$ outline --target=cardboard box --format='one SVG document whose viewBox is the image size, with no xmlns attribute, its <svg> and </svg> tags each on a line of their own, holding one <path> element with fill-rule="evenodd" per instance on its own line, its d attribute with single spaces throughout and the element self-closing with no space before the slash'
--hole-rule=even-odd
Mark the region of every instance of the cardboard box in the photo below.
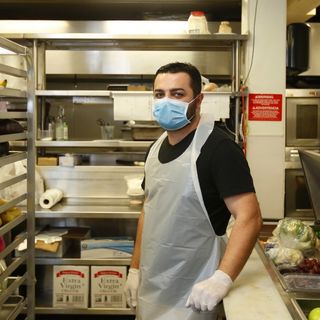
<svg viewBox="0 0 320 320">
<path fill-rule="evenodd" d="M 55 157 L 38 157 L 38 162 L 36 163 L 40 166 L 57 166 L 58 162 L 58 159 Z"/>
<path fill-rule="evenodd" d="M 122 266 L 91 266 L 91 307 L 96 308 L 126 308 L 126 301 L 124 293 L 124 287 L 126 280 L 126 267 Z"/>
<path fill-rule="evenodd" d="M 81 241 L 81 258 L 86 259 L 95 259 L 118 258 L 128 258 L 132 257 L 133 248 L 134 246 L 134 242 L 132 239 L 122 238 L 117 239 L 113 238 L 94 238 L 90 239 Z"/>
<path fill-rule="evenodd" d="M 35 257 L 40 257 L 49 258 L 51 257 L 60 258 L 64 256 L 70 245 L 69 239 L 64 238 L 64 235 L 68 233 L 68 229 L 64 228 L 46 228 L 42 230 L 35 230 Z M 25 253 L 25 251 L 27 248 L 27 241 L 25 238 L 24 242 L 15 249 L 15 256 L 18 257 Z M 57 236 L 61 237 L 61 241 L 48 242 L 44 240 L 46 236 Z M 24 236 L 24 232 L 16 236 L 16 239 L 20 237 Z"/>
<path fill-rule="evenodd" d="M 89 282 L 89 266 L 74 266 L 60 265 L 58 266 L 53 266 L 53 307 L 62 308 L 88 308 Z"/>
</svg>

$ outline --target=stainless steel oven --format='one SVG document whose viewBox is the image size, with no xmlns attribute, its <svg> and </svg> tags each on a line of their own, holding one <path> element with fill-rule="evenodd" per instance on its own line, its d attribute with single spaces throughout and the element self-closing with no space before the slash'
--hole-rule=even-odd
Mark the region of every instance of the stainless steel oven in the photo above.
<svg viewBox="0 0 320 320">
<path fill-rule="evenodd" d="M 303 170 L 301 164 L 298 151 L 299 149 L 319 151 L 320 147 L 320 90 L 310 89 L 286 89 L 286 148 L 285 171 L 285 216 L 314 220 L 314 216 L 307 188 Z"/>
<path fill-rule="evenodd" d="M 302 218 L 308 220 L 314 220 L 314 214 L 312 208 L 311 202 L 309 196 L 304 174 L 299 156 L 298 150 L 312 150 L 319 151 L 319 148 L 291 147 L 286 147 L 285 178 L 285 216 L 287 217 Z"/>
<path fill-rule="evenodd" d="M 308 89 L 286 89 L 286 147 L 316 147 L 320 146 L 320 90 Z"/>
</svg>

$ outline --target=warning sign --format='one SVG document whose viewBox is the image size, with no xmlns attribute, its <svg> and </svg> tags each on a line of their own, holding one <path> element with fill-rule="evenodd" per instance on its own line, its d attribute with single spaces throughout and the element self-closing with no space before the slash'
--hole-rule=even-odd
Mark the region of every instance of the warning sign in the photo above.
<svg viewBox="0 0 320 320">
<path fill-rule="evenodd" d="M 282 121 L 282 94 L 249 94 L 249 101 L 248 120 L 255 121 Z"/>
</svg>

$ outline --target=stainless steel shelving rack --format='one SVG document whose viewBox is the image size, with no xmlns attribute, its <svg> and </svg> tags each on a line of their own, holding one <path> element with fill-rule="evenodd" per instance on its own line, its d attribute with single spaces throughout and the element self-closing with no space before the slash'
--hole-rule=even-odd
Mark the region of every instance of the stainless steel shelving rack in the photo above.
<svg viewBox="0 0 320 320">
<path fill-rule="evenodd" d="M 0 227 L 0 235 L 12 240 L 0 254 L 0 259 L 4 259 L 7 263 L 7 267 L 4 272 L 0 275 L 0 283 L 4 283 L 4 281 L 14 274 L 13 280 L 0 294 L 0 319 L 14 320 L 22 313 L 26 313 L 28 320 L 34 320 L 35 288 L 34 242 L 34 197 L 35 193 L 34 189 L 35 155 L 34 126 L 33 110 L 34 104 L 34 84 L 32 50 L 7 39 L 0 37 L 0 47 L 8 50 L 20 56 L 25 62 L 26 70 L 12 67 L 5 64 L 0 64 L 0 73 L 19 78 L 25 79 L 26 89 L 22 89 L 4 88 L 0 90 L 1 99 L 19 99 L 25 102 L 25 111 L 19 112 L 12 112 L 0 111 L 0 119 L 27 119 L 27 131 L 22 133 L 0 135 L 0 142 L 12 142 L 18 140 L 26 140 L 26 147 L 25 151 L 17 152 L 12 152 L 0 158 L 0 166 L 4 166 L 22 160 L 27 160 L 27 173 L 15 176 L 10 179 L 0 183 L 0 189 L 4 189 L 19 182 L 25 181 L 27 186 L 26 192 L 0 206 L 1 213 L 19 204 L 26 199 L 28 205 L 21 215 L 8 223 Z M 13 252 L 20 243 L 27 238 L 27 251 L 18 258 L 12 258 Z M 12 233 L 16 227 L 22 227 L 24 230 L 23 237 L 16 240 L 11 238 Z M 27 286 L 26 295 L 24 296 L 17 294 L 22 285 Z"/>
<path fill-rule="evenodd" d="M 233 34 L 225 35 L 114 35 L 101 33 L 97 34 L 92 33 L 88 34 L 79 33 L 43 34 L 22 34 L 6 35 L 21 41 L 31 41 L 33 45 L 35 74 L 35 92 L 36 102 L 46 97 L 77 96 L 104 97 L 110 97 L 110 91 L 46 90 L 45 59 L 45 50 L 139 50 L 164 51 L 168 50 L 195 51 L 232 51 L 232 89 L 231 96 L 236 97 L 236 118 L 239 114 L 240 98 L 240 58 L 241 44 L 247 39 L 247 35 L 239 35 Z M 92 212 L 90 219 L 124 219 L 139 218 L 140 208 L 130 210 L 128 206 L 119 211 L 119 207 L 105 206 L 96 211 L 89 207 L 80 209 L 77 205 L 72 208 L 61 205 L 47 211 L 37 208 L 34 215 L 36 219 L 88 218 L 88 211 Z M 87 148 L 89 152 L 95 148 L 146 148 L 150 145 L 150 141 L 123 141 L 119 140 L 111 141 L 43 141 L 37 140 L 34 148 L 49 148 L 65 150 L 72 148 Z M 47 307 L 47 300 L 35 308 L 35 312 L 41 314 L 74 314 L 97 315 L 134 315 L 133 311 L 128 308 L 122 309 L 107 308 L 67 309 Z M 82 265 L 129 265 L 131 259 L 83 260 L 70 256 L 66 258 L 35 258 L 36 265 L 52 265 L 56 264 L 65 265 L 69 264 Z M 35 106 L 33 121 L 36 121 L 39 107 Z M 236 132 L 239 133 L 239 119 L 235 118 Z"/>
</svg>

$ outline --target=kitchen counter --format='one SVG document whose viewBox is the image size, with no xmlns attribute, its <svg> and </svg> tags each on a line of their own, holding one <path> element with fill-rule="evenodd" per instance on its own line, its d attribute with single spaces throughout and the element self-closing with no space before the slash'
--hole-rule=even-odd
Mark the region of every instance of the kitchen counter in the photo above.
<svg viewBox="0 0 320 320">
<path fill-rule="evenodd" d="M 228 296 L 223 299 L 224 307 L 227 320 L 255 320 L 259 319 L 268 320 L 293 320 L 294 318 L 290 314 L 283 299 L 287 297 L 282 297 L 275 284 L 270 276 L 266 267 L 262 261 L 257 251 L 259 248 L 257 246 L 253 251 L 243 270 L 235 281 L 234 285 Z"/>
</svg>

